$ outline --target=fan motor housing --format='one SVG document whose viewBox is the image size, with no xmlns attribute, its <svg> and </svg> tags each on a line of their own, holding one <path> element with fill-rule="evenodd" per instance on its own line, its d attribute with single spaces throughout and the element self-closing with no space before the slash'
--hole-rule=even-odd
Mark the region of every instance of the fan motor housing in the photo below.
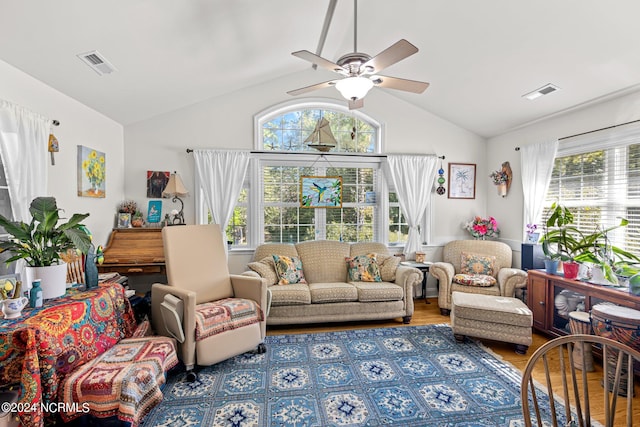
<svg viewBox="0 0 640 427">
<path fill-rule="evenodd" d="M 361 66 L 372 58 L 366 53 L 353 52 L 344 55 L 338 59 L 336 63 L 347 70 L 348 70 L 350 75 L 358 75 L 367 70 L 360 70 Z"/>
</svg>

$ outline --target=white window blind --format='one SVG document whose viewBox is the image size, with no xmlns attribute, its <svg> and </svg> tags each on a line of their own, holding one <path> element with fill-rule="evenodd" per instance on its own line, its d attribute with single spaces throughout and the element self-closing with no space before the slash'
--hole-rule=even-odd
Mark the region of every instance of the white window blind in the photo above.
<svg viewBox="0 0 640 427">
<path fill-rule="evenodd" d="M 326 167 L 302 166 L 263 165 L 262 170 L 264 242 L 273 242 L 292 243 L 316 239 L 340 240 L 352 242 L 376 240 L 377 207 L 366 201 L 366 193 L 375 191 L 378 167 L 348 167 L 330 166 Z M 342 207 L 317 209 L 300 207 L 300 180 L 301 176 L 342 176 Z"/>
<path fill-rule="evenodd" d="M 609 237 L 614 245 L 635 253 L 640 253 L 640 124 L 629 124 L 614 129 L 610 129 L 572 138 L 560 143 L 550 185 L 547 194 L 544 218 L 548 218 L 548 207 L 555 201 L 569 207 L 574 214 L 577 227 L 584 232 L 590 232 L 599 227 L 605 228 L 619 224 L 621 218 L 629 219 L 629 226 L 610 232 Z"/>
</svg>

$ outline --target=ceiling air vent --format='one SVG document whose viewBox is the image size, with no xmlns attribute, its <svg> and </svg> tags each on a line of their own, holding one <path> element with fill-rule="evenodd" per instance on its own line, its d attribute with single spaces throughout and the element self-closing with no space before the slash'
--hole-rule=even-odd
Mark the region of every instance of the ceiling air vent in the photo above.
<svg viewBox="0 0 640 427">
<path fill-rule="evenodd" d="M 533 100 L 542 96 L 545 95 L 549 94 L 556 91 L 560 89 L 560 88 L 550 83 L 534 91 L 528 93 L 522 96 L 530 100 Z"/>
<path fill-rule="evenodd" d="M 114 71 L 117 71 L 115 67 L 103 56 L 99 52 L 94 50 L 94 51 L 78 54 L 77 56 L 97 73 L 100 75 L 109 74 Z"/>
</svg>

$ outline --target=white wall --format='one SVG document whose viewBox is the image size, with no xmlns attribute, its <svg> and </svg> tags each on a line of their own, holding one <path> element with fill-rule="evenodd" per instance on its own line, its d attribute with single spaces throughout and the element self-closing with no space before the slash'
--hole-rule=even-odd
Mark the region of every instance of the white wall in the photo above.
<svg viewBox="0 0 640 427">
<path fill-rule="evenodd" d="M 147 170 L 177 171 L 193 194 L 185 199 L 185 217 L 188 223 L 194 223 L 194 194 L 195 189 L 192 156 L 186 153 L 185 148 L 211 148 L 254 149 L 254 115 L 266 108 L 295 99 L 286 94 L 287 90 L 309 84 L 318 80 L 318 73 L 310 70 L 209 100 L 125 127 L 125 176 L 127 197 L 135 200 L 146 209 L 147 204 L 145 175 Z M 486 176 L 484 139 L 436 116 L 398 99 L 388 92 L 375 88 L 367 96 L 363 111 L 384 125 L 384 151 L 391 153 L 435 153 L 446 156 L 443 166 L 446 171 L 448 162 L 478 163 L 478 177 Z M 451 200 L 444 196 L 434 196 L 435 203 L 434 220 L 436 226 L 434 240 L 440 242 L 449 240 L 455 236 L 466 237 L 460 225 L 475 215 L 483 215 L 485 211 L 484 197 L 486 189 L 480 177 L 475 200 Z M 314 93 L 314 97 L 333 97 L 341 103 L 345 101 L 339 97 L 334 89 L 325 89 Z M 163 213 L 176 207 L 170 200 L 164 200 Z M 428 96 L 428 92 L 417 96 Z"/>
<path fill-rule="evenodd" d="M 91 213 L 85 223 L 94 235 L 95 245 L 105 244 L 113 226 L 115 209 L 118 203 L 124 196 L 124 142 L 123 129 L 121 125 L 0 60 L 0 98 L 61 122 L 60 126 L 54 128 L 54 133 L 59 142 L 60 152 L 55 154 L 55 167 L 49 163 L 47 168 L 48 180 L 48 195 L 56 197 L 58 206 L 65 210 L 66 216 L 76 213 Z M 107 197 L 100 199 L 77 197 L 77 144 L 94 148 L 105 153 L 107 162 L 106 181 Z"/>
<path fill-rule="evenodd" d="M 573 135 L 635 120 L 640 119 L 640 91 L 632 94 L 579 109 L 541 121 L 503 135 L 489 139 L 487 143 L 487 159 L 493 159 L 488 166 L 498 169 L 502 161 L 509 160 L 514 173 L 514 181 L 509 194 L 506 198 L 500 198 L 495 191 L 489 191 L 487 199 L 487 212 L 499 219 L 502 232 L 501 238 L 519 246 L 524 229 L 523 214 L 523 199 L 522 184 L 520 178 L 520 153 L 515 151 L 515 147 Z"/>
</svg>

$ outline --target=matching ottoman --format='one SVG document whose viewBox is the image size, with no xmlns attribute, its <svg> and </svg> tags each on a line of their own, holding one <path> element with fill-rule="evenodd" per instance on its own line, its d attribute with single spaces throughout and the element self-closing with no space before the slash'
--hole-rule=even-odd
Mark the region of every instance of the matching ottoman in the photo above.
<svg viewBox="0 0 640 427">
<path fill-rule="evenodd" d="M 532 342 L 532 324 L 533 318 L 531 310 L 520 300 L 515 298 L 458 292 L 452 292 L 452 299 L 451 322 L 453 332 L 457 341 L 462 342 L 465 336 L 507 342 L 516 344 L 515 352 L 519 354 L 525 354 Z"/>
</svg>

